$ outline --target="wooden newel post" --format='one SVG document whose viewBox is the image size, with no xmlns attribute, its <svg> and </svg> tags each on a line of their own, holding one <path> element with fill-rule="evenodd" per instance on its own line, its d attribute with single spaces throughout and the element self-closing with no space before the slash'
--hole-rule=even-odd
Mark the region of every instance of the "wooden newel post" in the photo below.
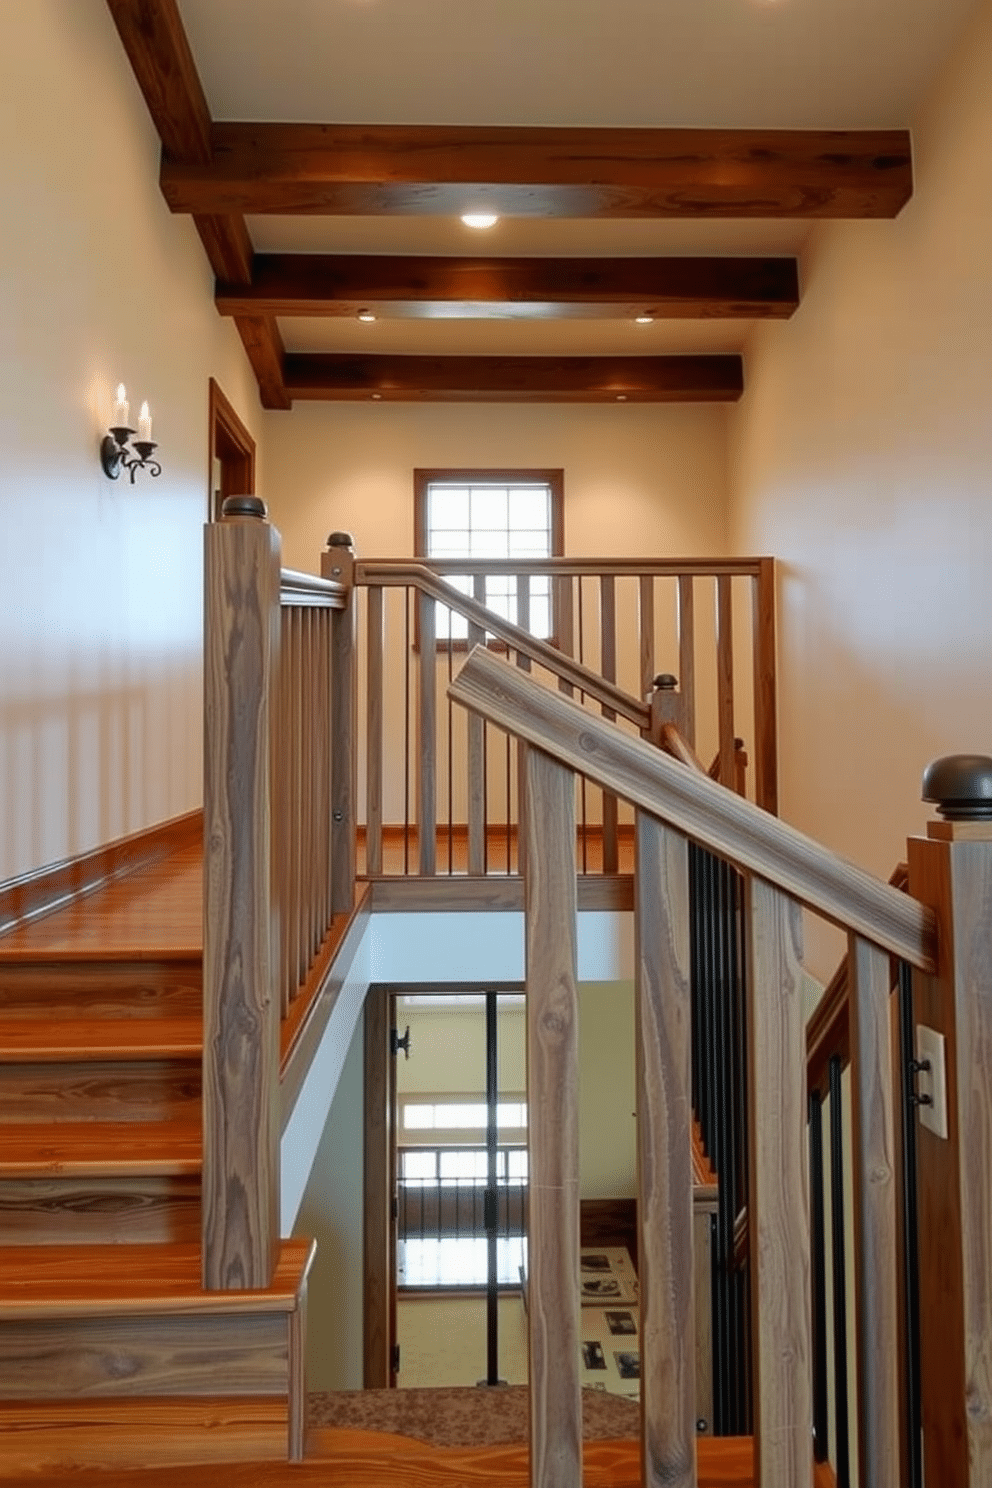
<svg viewBox="0 0 992 1488">
<path fill-rule="evenodd" d="M 682 694 L 678 690 L 678 680 L 674 675 L 666 673 L 655 676 L 652 683 L 652 691 L 648 698 L 651 714 L 647 738 L 660 748 L 662 727 L 666 724 L 673 724 L 681 733 L 685 734 L 684 725 L 685 720 Z"/>
<path fill-rule="evenodd" d="M 266 1287 L 272 1279 L 279 1241 L 279 1001 L 273 953 L 270 830 L 271 763 L 270 704 L 279 660 L 280 544 L 278 532 L 267 523 L 265 504 L 256 497 L 230 497 L 223 503 L 225 520 L 205 526 L 204 775 L 204 892 L 202 1270 L 204 1287 L 216 1290 Z"/>
<path fill-rule="evenodd" d="M 942 819 L 928 824 L 926 839 L 909 840 L 910 893 L 936 912 L 938 933 L 937 970 L 933 976 L 913 973 L 916 1058 L 929 1060 L 930 1068 L 917 1069 L 919 1176 L 921 1376 L 925 1476 L 928 1484 L 954 1484 L 956 1488 L 986 1488 L 992 1481 L 992 758 L 956 756 L 935 761 L 924 774 L 924 799 L 936 802 Z M 947 1100 L 941 1100 L 941 1064 Z"/>
<path fill-rule="evenodd" d="M 321 576 L 347 586 L 350 592 L 348 604 L 343 610 L 332 610 L 331 720 L 331 843 L 332 913 L 349 913 L 353 906 L 356 875 L 357 821 L 357 610 L 354 585 L 355 548 L 351 534 L 332 531 L 321 559 Z"/>
</svg>

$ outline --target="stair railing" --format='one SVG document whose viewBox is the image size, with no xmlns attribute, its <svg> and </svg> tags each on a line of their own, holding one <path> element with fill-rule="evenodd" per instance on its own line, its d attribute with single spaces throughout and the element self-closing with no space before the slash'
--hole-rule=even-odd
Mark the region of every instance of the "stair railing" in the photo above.
<svg viewBox="0 0 992 1488">
<path fill-rule="evenodd" d="M 264 503 L 253 497 L 229 497 L 224 504 L 224 519 L 205 527 L 203 1101 L 202 1258 L 204 1286 L 218 1290 L 264 1287 L 271 1281 L 279 1242 L 280 1025 L 300 995 L 327 935 L 336 905 L 333 859 L 335 721 L 345 712 L 354 669 L 334 667 L 334 652 L 343 645 L 334 621 L 348 611 L 348 584 L 280 569 L 280 534 L 267 522 Z M 344 886 L 349 903 L 353 893 L 353 873 Z"/>
<path fill-rule="evenodd" d="M 856 1228 L 859 1437 L 863 1481 L 875 1488 L 897 1488 L 901 1480 L 897 1360 L 900 1346 L 895 1267 L 897 1236 L 895 1117 L 889 1013 L 889 957 L 895 954 L 928 974 L 937 966 L 934 912 L 847 863 L 774 818 L 529 679 L 478 647 L 448 690 L 454 700 L 526 744 L 526 927 L 531 1170 L 530 1297 L 531 1481 L 535 1488 L 570 1488 L 581 1479 L 581 1429 L 579 1367 L 577 1107 L 576 882 L 573 772 L 582 773 L 636 806 L 637 1075 L 643 1480 L 645 1484 L 696 1484 L 690 1135 L 692 1082 L 688 842 L 735 864 L 744 877 L 748 959 L 748 1106 L 755 1461 L 760 1488 L 813 1484 L 812 1344 L 801 910 L 810 909 L 847 930 L 851 951 L 853 1108 Z"/>
<path fill-rule="evenodd" d="M 497 741 L 481 720 L 465 720 L 445 705 L 443 686 L 454 678 L 456 652 L 481 643 L 506 652 L 518 666 L 632 732 L 650 734 L 658 717 L 653 702 L 657 656 L 678 656 L 681 684 L 677 697 L 677 721 L 690 745 L 705 731 L 718 743 L 714 769 L 725 784 L 742 789 L 743 756 L 734 730 L 743 726 L 755 743 L 754 795 L 767 810 L 776 810 L 774 570 L 772 560 L 555 560 L 359 561 L 353 571 L 357 591 L 365 593 L 364 835 L 366 872 L 370 877 L 513 874 L 521 869 L 517 844 L 520 784 L 517 752 L 506 739 Z M 619 821 L 616 797 L 580 784 L 577 828 L 584 872 L 618 873 L 621 842 L 633 826 Z M 502 616 L 488 587 L 498 582 L 506 591 Z M 542 640 L 528 631 L 532 616 L 550 636 Z"/>
</svg>

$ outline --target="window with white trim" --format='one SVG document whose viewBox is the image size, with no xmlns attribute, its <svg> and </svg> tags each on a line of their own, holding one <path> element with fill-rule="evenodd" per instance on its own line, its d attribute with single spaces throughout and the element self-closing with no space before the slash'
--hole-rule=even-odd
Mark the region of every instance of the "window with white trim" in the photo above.
<svg viewBox="0 0 992 1488">
<path fill-rule="evenodd" d="M 478 597 L 497 614 L 515 624 L 523 624 L 536 638 L 549 639 L 553 632 L 551 576 L 536 574 L 520 582 L 514 565 L 520 561 L 561 556 L 563 548 L 563 470 L 485 470 L 415 470 L 415 555 L 445 563 L 461 559 L 500 563 L 506 571 L 485 573 L 476 580 L 477 570 L 444 572 L 443 578 L 470 597 Z M 466 642 L 468 630 L 465 618 L 439 606 L 437 614 L 437 638 L 442 641 Z"/>
</svg>

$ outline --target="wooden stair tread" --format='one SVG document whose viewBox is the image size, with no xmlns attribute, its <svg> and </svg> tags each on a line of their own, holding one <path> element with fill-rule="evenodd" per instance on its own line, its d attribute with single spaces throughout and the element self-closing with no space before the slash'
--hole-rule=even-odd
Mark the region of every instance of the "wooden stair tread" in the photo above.
<svg viewBox="0 0 992 1488">
<path fill-rule="evenodd" d="M 0 1018 L 0 1060 L 12 1062 L 118 1061 L 181 1058 L 196 1059 L 202 1056 L 202 1019 L 198 1017 L 113 1018 L 107 1017 L 83 1017 L 69 1020 L 46 1018 L 40 1010 L 37 1016 Z"/>
<path fill-rule="evenodd" d="M 314 1240 L 283 1240 L 272 1282 L 268 1288 L 237 1291 L 204 1291 L 201 1285 L 201 1247 L 197 1245 L 134 1245 L 125 1250 L 119 1245 L 0 1247 L 0 1321 L 36 1317 L 123 1315 L 139 1313 L 200 1314 L 295 1311 L 297 1294 L 309 1271 L 316 1248 Z"/>
<path fill-rule="evenodd" d="M 200 1123 L 160 1122 L 108 1122 L 96 1120 L 83 1122 L 21 1123 L 0 1123 L 0 1179 L 53 1176 L 102 1177 L 137 1175 L 175 1175 L 199 1173 L 203 1159 Z"/>
</svg>

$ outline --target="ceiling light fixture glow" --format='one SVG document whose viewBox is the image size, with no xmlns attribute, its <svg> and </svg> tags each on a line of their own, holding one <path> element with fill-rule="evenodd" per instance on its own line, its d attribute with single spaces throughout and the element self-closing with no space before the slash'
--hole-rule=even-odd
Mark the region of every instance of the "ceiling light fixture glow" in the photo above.
<svg viewBox="0 0 992 1488">
<path fill-rule="evenodd" d="M 497 214 L 481 212 L 468 212 L 461 215 L 461 220 L 463 224 L 471 228 L 481 230 L 490 228 L 498 222 L 499 218 Z"/>
<path fill-rule="evenodd" d="M 358 312 L 357 317 L 362 323 L 373 323 L 376 319 L 376 315 L 371 311 L 367 309 L 363 309 Z"/>
<path fill-rule="evenodd" d="M 636 324 L 643 325 L 653 323 L 654 316 L 646 314 L 640 314 L 635 317 Z"/>
</svg>

